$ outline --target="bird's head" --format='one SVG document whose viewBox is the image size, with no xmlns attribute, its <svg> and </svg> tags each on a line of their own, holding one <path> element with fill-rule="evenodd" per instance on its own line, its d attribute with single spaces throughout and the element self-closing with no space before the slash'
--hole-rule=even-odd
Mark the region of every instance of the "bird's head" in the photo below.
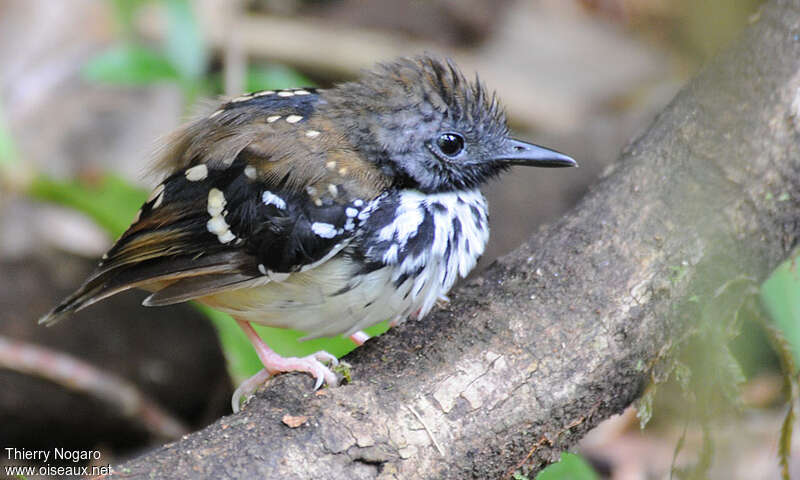
<svg viewBox="0 0 800 480">
<path fill-rule="evenodd" d="M 473 189 L 513 165 L 547 167 L 577 166 L 574 160 L 558 152 L 510 138 L 504 113 L 495 95 L 488 93 L 480 81 L 468 81 L 452 62 L 425 56 L 382 64 L 356 81 L 342 84 L 323 93 L 323 108 L 347 138 L 399 186 L 433 192 Z"/>
</svg>

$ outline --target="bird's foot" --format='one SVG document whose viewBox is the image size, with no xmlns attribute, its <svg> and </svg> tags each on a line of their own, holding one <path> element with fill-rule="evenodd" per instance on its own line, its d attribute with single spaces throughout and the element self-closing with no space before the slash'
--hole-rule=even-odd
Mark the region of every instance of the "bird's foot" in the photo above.
<svg viewBox="0 0 800 480">
<path fill-rule="evenodd" d="M 309 373 L 316 379 L 315 390 L 321 387 L 324 382 L 333 387 L 338 384 L 338 377 L 325 363 L 334 366 L 338 365 L 338 361 L 335 356 L 325 351 L 319 351 L 305 357 L 282 357 L 267 346 L 250 324 L 244 321 L 236 320 L 245 333 L 253 346 L 263 365 L 264 369 L 243 382 L 236 390 L 232 399 L 232 404 L 234 412 L 238 411 L 241 399 L 249 396 L 261 385 L 271 377 L 280 373 L 296 371 Z"/>
<path fill-rule="evenodd" d="M 335 367 L 339 363 L 335 356 L 325 351 L 319 351 L 305 357 L 282 357 L 271 351 L 267 353 L 269 361 L 264 363 L 264 356 L 260 352 L 259 356 L 264 364 L 265 368 L 241 383 L 232 396 L 232 406 L 234 413 L 238 411 L 243 400 L 248 401 L 258 388 L 264 384 L 272 377 L 280 373 L 299 371 L 307 373 L 316 378 L 314 389 L 319 389 L 325 383 L 335 387 L 338 383 L 338 377 L 325 363 Z"/>
<path fill-rule="evenodd" d="M 338 359 L 333 355 L 325 351 L 319 351 L 305 357 L 281 357 L 273 352 L 274 357 L 271 361 L 269 365 L 265 364 L 265 369 L 273 375 L 284 372 L 299 371 L 308 373 L 317 379 L 313 390 L 319 389 L 324 382 L 330 386 L 335 386 L 339 383 L 336 375 L 326 364 L 333 366 L 339 365 Z"/>
</svg>

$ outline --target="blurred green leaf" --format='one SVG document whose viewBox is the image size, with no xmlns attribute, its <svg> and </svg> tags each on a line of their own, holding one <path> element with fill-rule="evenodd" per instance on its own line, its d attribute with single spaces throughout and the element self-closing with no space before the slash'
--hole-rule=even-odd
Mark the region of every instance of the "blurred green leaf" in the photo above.
<svg viewBox="0 0 800 480">
<path fill-rule="evenodd" d="M 562 451 L 559 463 L 552 464 L 537 474 L 536 480 L 597 480 L 600 478 L 587 462 L 577 455 Z"/>
<path fill-rule="evenodd" d="M 306 87 L 312 87 L 315 85 L 313 81 L 292 69 L 288 67 L 280 65 L 261 65 L 248 68 L 245 79 L 244 92 L 252 92 L 266 90 L 273 90 L 289 88 Z M 223 77 L 221 73 L 215 73 L 210 76 L 210 85 L 213 92 L 220 93 L 224 92 Z"/>
<path fill-rule="evenodd" d="M 307 333 L 293 330 L 260 326 L 256 325 L 256 329 L 273 349 L 282 356 L 305 356 L 320 350 L 324 350 L 338 357 L 342 357 L 357 347 L 349 338 L 338 337 L 313 339 L 300 342 L 299 340 L 307 335 Z M 388 322 L 382 323 L 365 330 L 370 336 L 376 336 L 388 330 Z"/>
<path fill-rule="evenodd" d="M 235 386 L 236 385 L 256 373 L 263 368 L 261 362 L 243 331 L 239 327 L 237 323 L 228 315 L 194 301 L 194 306 L 208 317 L 216 329 L 219 340 L 227 362 L 228 372 Z"/>
<path fill-rule="evenodd" d="M 164 5 L 168 22 L 168 28 L 165 49 L 166 56 L 185 81 L 189 80 L 194 81 L 201 79 L 206 71 L 208 56 L 200 29 L 190 3 L 186 0 L 164 0 Z"/>
<path fill-rule="evenodd" d="M 228 315 L 198 304 L 198 308 L 209 316 L 218 332 L 220 340 L 228 362 L 229 373 L 236 384 L 260 371 L 263 367 L 248 339 L 233 319 Z M 357 346 L 348 338 L 337 337 L 331 338 L 321 338 L 299 342 L 299 339 L 308 334 L 300 331 L 269 327 L 253 324 L 254 328 L 269 346 L 277 353 L 285 357 L 303 357 L 314 353 L 320 350 L 324 350 L 339 358 L 354 350 Z M 388 330 L 388 322 L 384 322 L 365 330 L 369 335 L 376 336 Z"/>
<path fill-rule="evenodd" d="M 130 36 L 133 32 L 134 21 L 136 14 L 142 5 L 151 0 L 111 0 L 114 16 L 123 36 Z"/>
<path fill-rule="evenodd" d="M 16 148 L 11 135 L 5 124 L 2 108 L 0 111 L 0 168 L 9 167 L 15 164 L 18 159 Z"/>
<path fill-rule="evenodd" d="M 132 186 L 122 178 L 111 174 L 90 180 L 56 180 L 41 174 L 35 178 L 29 188 L 29 194 L 34 198 L 55 203 L 73 208 L 87 214 L 115 237 L 120 236 L 127 228 L 139 208 L 146 199 L 147 193 L 142 189 Z"/>
<path fill-rule="evenodd" d="M 111 47 L 91 60 L 83 67 L 83 76 L 92 81 L 117 84 L 140 85 L 166 81 L 177 81 L 181 79 L 179 73 L 166 57 L 160 53 L 147 47 L 131 44 L 124 44 Z"/>
<path fill-rule="evenodd" d="M 760 293 L 761 301 L 775 323 L 780 329 L 791 346 L 796 364 L 800 355 L 800 294 L 800 275 L 797 270 L 796 260 L 792 258 L 782 263 L 762 285 Z"/>
<path fill-rule="evenodd" d="M 760 291 L 760 299 L 775 324 L 782 332 L 789 344 L 794 357 L 794 365 L 800 364 L 800 276 L 795 259 L 791 258 L 778 266 L 762 285 Z"/>
<path fill-rule="evenodd" d="M 789 408 L 782 424 L 778 448 L 779 462 L 781 469 L 781 478 L 786 480 L 790 478 L 789 469 L 792 447 L 793 428 L 795 420 L 794 406 L 796 405 L 798 394 L 797 380 L 795 376 L 800 355 L 800 275 L 797 270 L 796 255 L 793 256 L 778 266 L 761 286 L 760 299 L 772 321 L 762 321 L 762 326 L 780 359 Z"/>
<path fill-rule="evenodd" d="M 246 77 L 246 91 L 250 92 L 254 91 L 274 89 L 273 90 L 307 86 L 308 87 L 313 86 L 313 82 L 303 75 L 288 67 L 280 65 L 264 65 L 260 66 L 252 67 L 248 70 Z"/>
</svg>

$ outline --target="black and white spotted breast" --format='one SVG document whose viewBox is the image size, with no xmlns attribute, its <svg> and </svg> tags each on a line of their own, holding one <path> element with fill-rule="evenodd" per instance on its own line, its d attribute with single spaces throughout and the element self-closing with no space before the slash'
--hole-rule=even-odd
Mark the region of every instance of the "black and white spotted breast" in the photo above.
<svg viewBox="0 0 800 480">
<path fill-rule="evenodd" d="M 487 205 L 483 195 L 477 190 L 427 194 L 414 190 L 402 190 L 389 195 L 378 203 L 365 222 L 356 242 L 351 245 L 353 257 L 360 263 L 362 275 L 381 270 L 389 273 L 390 284 L 384 288 L 398 290 L 406 299 L 401 316 L 410 313 L 422 318 L 431 308 L 438 297 L 446 294 L 459 276 L 464 277 L 472 270 L 483 252 L 489 236 Z"/>
</svg>

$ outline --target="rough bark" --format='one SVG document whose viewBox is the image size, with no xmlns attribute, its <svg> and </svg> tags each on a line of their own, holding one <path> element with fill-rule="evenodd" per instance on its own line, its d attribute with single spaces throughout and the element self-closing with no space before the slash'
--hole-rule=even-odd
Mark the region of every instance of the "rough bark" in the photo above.
<svg viewBox="0 0 800 480">
<path fill-rule="evenodd" d="M 242 411 L 115 469 L 135 478 L 324 478 L 328 479 L 417 478 L 501 478 L 522 462 L 543 466 L 601 420 L 621 411 L 640 395 L 651 374 L 650 368 L 693 323 L 676 308 L 690 296 L 703 299 L 737 275 L 760 280 L 792 251 L 800 233 L 797 213 L 800 206 L 800 0 L 770 2 L 733 48 L 717 57 L 685 88 L 640 138 L 624 151 L 619 162 L 568 216 L 533 235 L 525 245 L 497 261 L 479 278 L 458 289 L 450 306 L 418 322 L 410 322 L 367 344 L 345 360 L 352 364 L 353 383 L 313 394 L 307 375 L 280 375 Z M 286 415 L 309 417 L 303 425 L 290 429 L 281 419 Z"/>
</svg>

